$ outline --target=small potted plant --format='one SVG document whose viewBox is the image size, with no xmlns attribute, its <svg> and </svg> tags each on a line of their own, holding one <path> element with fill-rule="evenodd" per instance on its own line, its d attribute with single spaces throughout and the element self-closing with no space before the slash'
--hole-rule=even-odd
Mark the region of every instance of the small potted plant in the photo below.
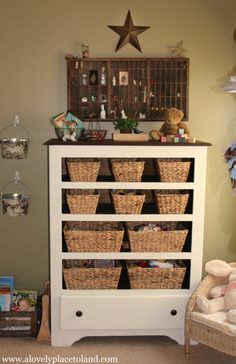
<svg viewBox="0 0 236 364">
<path fill-rule="evenodd" d="M 136 128 L 138 125 L 138 121 L 133 119 L 118 119 L 114 121 L 113 122 L 113 123 L 115 130 L 119 130 L 121 134 L 122 133 L 132 133 L 134 128 Z"/>
</svg>

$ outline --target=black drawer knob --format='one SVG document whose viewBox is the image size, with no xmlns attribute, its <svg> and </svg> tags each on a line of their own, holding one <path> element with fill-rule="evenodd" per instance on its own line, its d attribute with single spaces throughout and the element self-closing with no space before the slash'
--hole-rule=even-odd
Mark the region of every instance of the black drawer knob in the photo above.
<svg viewBox="0 0 236 364">
<path fill-rule="evenodd" d="M 177 315 L 177 310 L 173 309 L 172 311 L 171 309 L 171 315 L 173 316 Z"/>
<path fill-rule="evenodd" d="M 83 311 L 78 310 L 77 312 L 76 310 L 76 315 L 77 317 L 81 317 L 83 313 L 81 312 Z"/>
</svg>

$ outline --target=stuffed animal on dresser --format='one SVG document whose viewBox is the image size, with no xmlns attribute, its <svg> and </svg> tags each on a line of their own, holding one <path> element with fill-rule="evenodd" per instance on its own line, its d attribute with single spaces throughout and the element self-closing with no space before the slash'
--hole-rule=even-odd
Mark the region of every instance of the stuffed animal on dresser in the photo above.
<svg viewBox="0 0 236 364">
<path fill-rule="evenodd" d="M 179 134 L 179 129 L 183 129 L 184 130 L 184 134 L 188 134 L 186 135 L 189 136 L 189 130 L 185 123 L 183 122 L 182 121 L 184 115 L 183 111 L 180 110 L 176 108 L 166 108 L 165 111 L 165 120 L 158 132 L 158 130 L 151 130 L 150 135 L 151 138 L 155 140 L 159 140 L 162 136 L 167 136 L 171 135 L 174 136 L 178 134 Z"/>
</svg>

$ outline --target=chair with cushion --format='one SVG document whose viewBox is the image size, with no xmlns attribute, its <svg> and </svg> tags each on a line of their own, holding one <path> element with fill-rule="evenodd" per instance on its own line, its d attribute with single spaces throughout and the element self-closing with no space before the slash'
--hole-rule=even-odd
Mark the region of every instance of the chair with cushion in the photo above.
<svg viewBox="0 0 236 364">
<path fill-rule="evenodd" d="M 211 289 L 216 286 L 227 283 L 227 278 L 214 277 L 208 274 L 202 281 L 196 290 L 194 291 L 189 300 L 186 307 L 185 322 L 185 352 L 188 357 L 190 353 L 190 339 L 208 346 L 212 348 L 230 355 L 236 356 L 236 325 L 228 322 L 226 318 L 226 312 L 222 311 L 210 314 L 205 314 L 197 310 L 196 305 L 196 300 L 198 295 L 202 295 L 208 298 Z"/>
</svg>

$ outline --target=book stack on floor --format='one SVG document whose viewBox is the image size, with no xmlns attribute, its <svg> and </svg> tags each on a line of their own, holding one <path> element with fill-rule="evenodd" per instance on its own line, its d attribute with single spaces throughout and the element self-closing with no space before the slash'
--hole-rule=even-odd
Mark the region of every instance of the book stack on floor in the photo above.
<svg viewBox="0 0 236 364">
<path fill-rule="evenodd" d="M 30 290 L 18 290 L 14 288 L 14 277 L 10 276 L 0 276 L 0 336 L 36 336 L 36 326 L 37 322 L 36 318 L 36 314 L 37 292 Z"/>
</svg>

